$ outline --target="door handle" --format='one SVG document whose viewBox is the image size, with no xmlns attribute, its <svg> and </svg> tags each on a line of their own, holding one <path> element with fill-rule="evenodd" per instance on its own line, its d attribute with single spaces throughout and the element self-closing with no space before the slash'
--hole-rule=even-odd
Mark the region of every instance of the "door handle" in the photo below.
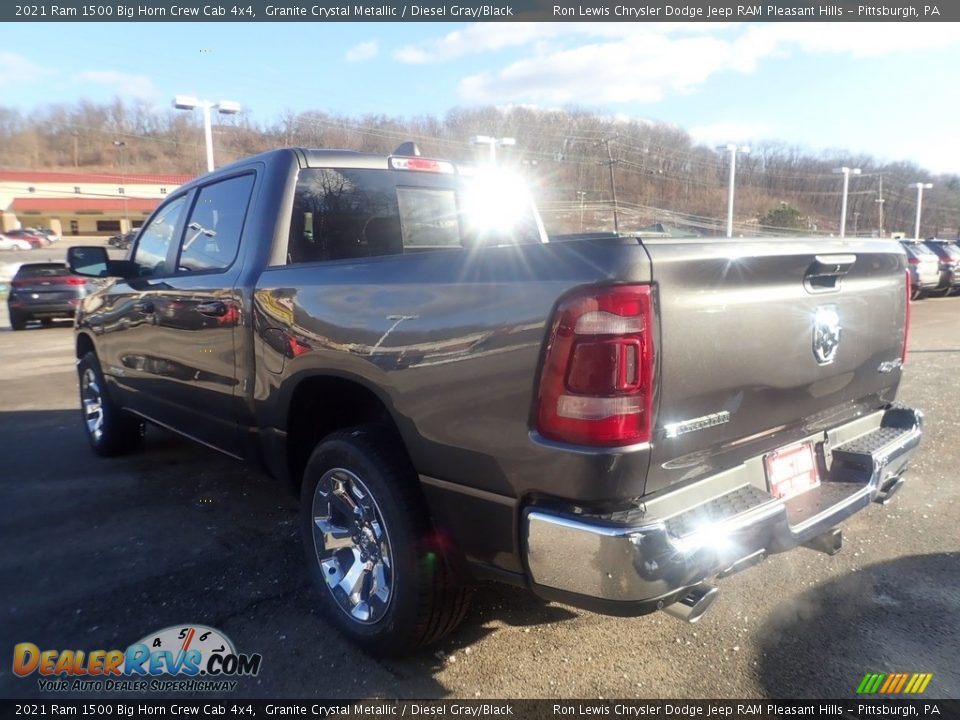
<svg viewBox="0 0 960 720">
<path fill-rule="evenodd" d="M 228 308 L 225 303 L 218 301 L 200 303 L 194 307 L 197 312 L 206 316 L 215 317 L 221 317 L 227 314 Z"/>
<path fill-rule="evenodd" d="M 816 255 L 813 262 L 807 269 L 804 276 L 804 287 L 811 293 L 835 291 L 840 289 L 841 281 L 850 271 L 857 259 L 856 254 L 846 254 L 844 255 Z"/>
<path fill-rule="evenodd" d="M 133 309 L 138 312 L 145 314 L 153 314 L 155 310 L 154 304 L 150 301 L 138 301 L 133 304 Z"/>
</svg>

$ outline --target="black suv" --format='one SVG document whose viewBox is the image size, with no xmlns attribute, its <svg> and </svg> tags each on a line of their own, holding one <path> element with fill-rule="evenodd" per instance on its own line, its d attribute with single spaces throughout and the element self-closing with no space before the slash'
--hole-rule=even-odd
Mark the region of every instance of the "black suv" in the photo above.
<svg viewBox="0 0 960 720">
<path fill-rule="evenodd" d="M 40 320 L 44 326 L 50 326 L 55 318 L 72 318 L 80 301 L 91 289 L 88 279 L 72 274 L 64 263 L 24 263 L 18 270 L 12 280 L 8 301 L 9 318 L 13 330 L 24 330 L 29 320 Z"/>
</svg>

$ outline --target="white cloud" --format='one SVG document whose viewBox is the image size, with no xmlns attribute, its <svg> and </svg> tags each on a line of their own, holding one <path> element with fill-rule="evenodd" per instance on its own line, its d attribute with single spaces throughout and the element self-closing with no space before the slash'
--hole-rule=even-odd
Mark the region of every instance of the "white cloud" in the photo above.
<svg viewBox="0 0 960 720">
<path fill-rule="evenodd" d="M 82 81 L 110 87 L 115 94 L 123 98 L 130 98 L 148 101 L 157 101 L 160 97 L 161 93 L 147 76 L 131 74 L 111 70 L 103 71 L 89 71 L 81 72 L 78 77 Z"/>
<path fill-rule="evenodd" d="M 491 54 L 511 49 L 515 58 L 501 67 L 463 77 L 460 86 L 461 97 L 468 102 L 523 103 L 599 103 L 656 102 L 668 95 L 693 93 L 714 74 L 725 72 L 750 74 L 769 58 L 797 55 L 833 53 L 861 58 L 914 52 L 960 45 L 960 35 L 952 24 L 856 23 L 623 23 L 479 23 L 421 43 L 402 47 L 393 54 L 400 62 L 422 64 L 446 62 L 470 55 Z"/>
<path fill-rule="evenodd" d="M 379 54 L 379 46 L 377 41 L 366 41 L 358 44 L 348 50 L 345 55 L 345 59 L 349 62 L 358 62 L 372 59 Z"/>
<path fill-rule="evenodd" d="M 15 53 L 9 52 L 0 52 L 0 77 L 4 77 L 4 82 L 8 84 L 19 83 L 28 83 L 38 81 L 55 74 L 54 70 L 38 65 Z"/>
</svg>

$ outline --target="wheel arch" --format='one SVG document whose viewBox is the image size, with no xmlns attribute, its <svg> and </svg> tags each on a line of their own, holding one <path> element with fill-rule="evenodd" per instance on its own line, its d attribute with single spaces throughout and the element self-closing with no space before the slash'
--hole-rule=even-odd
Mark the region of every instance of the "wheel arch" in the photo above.
<svg viewBox="0 0 960 720">
<path fill-rule="evenodd" d="M 91 337 L 86 333 L 80 333 L 77 335 L 76 342 L 75 351 L 77 359 L 81 359 L 89 352 L 96 354 L 96 351 L 94 343 Z"/>
<path fill-rule="evenodd" d="M 380 394 L 358 378 L 329 374 L 318 373 L 299 378 L 290 393 L 285 412 L 286 448 L 286 470 L 293 487 L 299 491 L 304 469 L 314 447 L 326 436 L 336 431 L 364 424 L 377 424 L 394 436 L 409 458 L 409 451 L 388 403 Z"/>
</svg>

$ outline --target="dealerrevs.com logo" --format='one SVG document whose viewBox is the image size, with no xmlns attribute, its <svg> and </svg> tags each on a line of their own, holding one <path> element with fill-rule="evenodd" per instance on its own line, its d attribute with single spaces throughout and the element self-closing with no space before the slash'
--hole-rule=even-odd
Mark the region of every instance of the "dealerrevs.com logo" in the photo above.
<svg viewBox="0 0 960 720">
<path fill-rule="evenodd" d="M 34 643 L 25 642 L 15 645 L 13 656 L 13 673 L 24 679 L 37 673 L 39 689 L 43 691 L 135 692 L 154 691 L 231 691 L 236 689 L 238 677 L 258 675 L 262 659 L 262 655 L 238 653 L 230 639 L 218 630 L 200 625 L 170 626 L 147 636 L 123 650 L 43 650 Z"/>
</svg>

